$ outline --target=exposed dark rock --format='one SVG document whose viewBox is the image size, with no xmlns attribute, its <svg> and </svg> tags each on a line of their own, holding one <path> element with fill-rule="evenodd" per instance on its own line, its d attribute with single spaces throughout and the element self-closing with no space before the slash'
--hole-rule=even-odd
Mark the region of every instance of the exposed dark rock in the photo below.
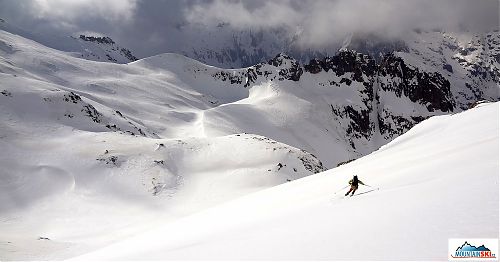
<svg viewBox="0 0 500 262">
<path fill-rule="evenodd" d="M 77 103 L 82 101 L 81 97 L 78 95 L 72 92 L 71 92 L 68 94 L 64 95 L 64 101 L 69 102 L 73 102 L 71 103 L 77 104 Z"/>
<path fill-rule="evenodd" d="M 119 52 L 131 61 L 137 61 L 138 59 L 138 58 L 134 56 L 130 50 L 123 48 L 121 48 Z"/>
<path fill-rule="evenodd" d="M 315 74 L 325 72 L 334 77 L 318 85 L 346 88 L 352 88 L 358 92 L 364 105 L 359 105 L 347 103 L 340 105 L 330 104 L 334 120 L 341 123 L 341 128 L 337 131 L 342 133 L 354 149 L 364 141 L 370 140 L 375 133 L 379 132 L 384 138 L 391 139 L 402 134 L 418 123 L 435 114 L 453 112 L 457 109 L 467 109 L 469 104 L 462 102 L 458 103 L 451 91 L 451 84 L 444 76 L 437 72 L 428 72 L 419 68 L 406 64 L 404 59 L 393 53 L 387 54 L 376 60 L 369 56 L 353 51 L 343 50 L 334 56 L 314 59 L 302 66 L 294 59 L 284 54 L 279 54 L 268 62 L 259 64 L 244 70 L 230 72 L 221 70 L 213 75 L 222 81 L 228 81 L 232 84 L 250 87 L 255 83 L 262 80 L 279 81 L 289 80 L 294 81 L 299 81 L 304 73 Z M 404 103 L 410 102 L 421 105 L 427 110 L 424 117 L 417 112 L 413 115 L 403 115 L 399 112 L 393 112 L 390 106 L 386 108 L 385 104 L 381 104 L 379 95 L 381 91 L 393 94 Z M 465 60 L 459 57 L 454 57 L 470 72 L 471 76 L 499 81 L 500 73 L 492 66 L 490 70 L 486 65 L 476 64 L 470 64 Z M 470 81 L 465 86 L 473 93 L 462 94 L 467 102 L 480 100 L 484 95 L 479 81 Z M 451 73 L 455 72 L 449 63 L 433 65 Z M 468 54 L 476 50 L 467 48 L 461 51 Z M 459 46 L 450 46 L 449 48 L 458 52 Z M 443 52 L 442 48 L 437 48 L 434 52 Z"/>
<path fill-rule="evenodd" d="M 312 59 L 309 63 L 304 65 L 304 70 L 312 74 L 316 74 L 320 72 L 325 68 L 324 63 L 322 60 L 316 59 Z"/>
<path fill-rule="evenodd" d="M 430 112 L 437 110 L 444 112 L 452 112 L 455 106 L 455 102 L 451 93 L 449 81 L 437 72 L 435 73 L 422 72 L 418 69 L 407 66 L 402 58 L 396 56 L 392 54 L 384 57 L 379 70 L 381 76 L 391 79 L 390 81 L 379 84 L 382 90 L 393 92 L 399 97 L 403 95 L 407 97 L 413 102 L 421 104 L 427 107 Z"/>
<path fill-rule="evenodd" d="M 116 64 L 117 60 L 112 57 L 108 54 L 106 54 L 107 60 L 113 62 L 115 62 Z"/>
<path fill-rule="evenodd" d="M 303 73 L 303 71 L 302 67 L 299 62 L 292 58 L 284 54 L 278 54 L 276 57 L 268 61 L 268 64 L 277 67 L 281 67 L 284 65 L 285 61 L 290 63 L 290 66 L 281 68 L 279 72 L 279 76 L 278 80 L 286 80 L 299 81 L 300 78 Z"/>
<path fill-rule="evenodd" d="M 340 82 L 340 84 L 341 84 L 345 83 L 346 85 L 350 86 L 352 82 L 351 80 L 346 78 L 342 78 Z"/>
<path fill-rule="evenodd" d="M 119 166 L 118 157 L 116 156 L 108 156 L 110 157 L 105 157 L 97 158 L 98 161 L 103 162 L 107 165 L 112 165 L 117 167 Z"/>
<path fill-rule="evenodd" d="M 338 167 L 345 164 L 349 163 L 357 159 L 349 159 L 351 160 L 344 161 L 337 164 L 337 168 Z"/>
<path fill-rule="evenodd" d="M 156 164 L 160 165 L 164 165 L 164 160 L 154 160 L 153 162 Z"/>
<path fill-rule="evenodd" d="M 470 102 L 469 109 L 472 108 L 476 107 L 477 106 L 484 103 L 485 103 L 489 102 L 485 100 L 478 100 L 480 101 L 476 101 L 471 103 Z"/>
<path fill-rule="evenodd" d="M 344 50 L 339 52 L 336 56 L 326 57 L 321 60 L 317 59 L 312 59 L 308 64 L 304 65 L 304 70 L 312 74 L 316 74 L 323 70 L 327 72 L 331 70 L 338 76 L 342 76 L 346 73 L 354 73 L 352 80 L 360 82 L 363 82 L 363 75 L 370 77 L 374 76 L 377 70 L 377 66 L 375 60 L 370 57 L 371 56 L 361 54 L 353 51 Z"/>
<path fill-rule="evenodd" d="M 115 44 L 115 43 L 111 38 L 107 37 L 99 37 L 89 36 L 81 35 L 78 37 L 82 40 L 90 42 L 97 42 L 103 44 Z"/>
<path fill-rule="evenodd" d="M 390 112 L 384 109 L 382 113 L 378 115 L 378 121 L 380 132 L 386 139 L 392 139 L 404 133 L 410 129 L 417 124 L 421 122 L 427 118 L 419 116 L 414 116 L 407 118 L 400 115 L 395 115 L 394 112 Z"/>
<path fill-rule="evenodd" d="M 367 139 L 371 137 L 373 129 L 373 125 L 370 121 L 369 114 L 369 110 L 357 110 L 350 106 L 335 106 L 331 105 L 332 112 L 337 119 L 339 118 L 348 119 L 349 121 L 348 126 L 344 127 L 346 132 L 346 136 L 350 139 L 352 148 L 356 147 L 352 144 L 353 138 L 358 138 L 358 139 L 363 137 Z"/>
<path fill-rule="evenodd" d="M 451 65 L 449 64 L 444 64 L 443 67 L 443 69 L 449 71 L 447 72 L 453 73 L 453 69 Z"/>
<path fill-rule="evenodd" d="M 305 153 L 304 155 L 299 157 L 299 158 L 302 162 L 305 169 L 315 174 L 318 173 L 322 172 L 326 170 L 323 165 L 322 162 L 313 155 L 304 151 L 301 152 Z"/>
<path fill-rule="evenodd" d="M 1 94 L 8 97 L 12 97 L 12 93 L 6 90 L 4 90 L 1 92 L 0 93 Z"/>
<path fill-rule="evenodd" d="M 92 119 L 93 122 L 97 123 L 101 123 L 102 121 L 102 114 L 95 109 L 91 104 L 86 104 L 88 105 L 84 105 L 81 111 L 81 112 L 85 113 L 85 115 Z"/>
</svg>

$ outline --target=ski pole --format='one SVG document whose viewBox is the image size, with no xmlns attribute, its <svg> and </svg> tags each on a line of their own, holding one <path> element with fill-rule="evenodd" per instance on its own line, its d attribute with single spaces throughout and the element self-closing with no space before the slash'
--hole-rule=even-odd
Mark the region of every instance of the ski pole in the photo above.
<svg viewBox="0 0 500 262">
<path fill-rule="evenodd" d="M 369 185 L 364 184 L 366 185 L 364 186 L 367 186 L 371 188 L 375 188 Z M 379 190 L 381 188 L 378 187 L 376 188 L 375 189 L 375 190 Z"/>
<path fill-rule="evenodd" d="M 343 188 L 339 190 L 334 193 L 335 194 L 347 188 L 348 187 L 350 186 L 348 185 Z"/>
</svg>

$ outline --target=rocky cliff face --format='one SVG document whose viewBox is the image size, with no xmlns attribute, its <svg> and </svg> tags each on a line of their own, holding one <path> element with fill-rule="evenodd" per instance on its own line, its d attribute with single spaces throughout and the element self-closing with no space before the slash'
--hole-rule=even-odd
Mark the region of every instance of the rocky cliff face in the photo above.
<svg viewBox="0 0 500 262">
<path fill-rule="evenodd" d="M 499 89 L 497 48 L 494 44 L 498 37 L 487 40 L 488 46 L 463 47 L 441 44 L 442 48 L 449 48 L 440 51 L 443 55 L 436 57 L 431 46 L 431 55 L 415 50 L 411 53 L 405 52 L 396 52 L 390 53 L 377 60 L 368 55 L 343 49 L 337 55 L 320 59 L 312 59 L 309 63 L 301 64 L 289 56 L 281 54 L 270 60 L 245 69 L 230 71 L 220 71 L 211 75 L 220 81 L 225 81 L 248 88 L 265 81 L 271 81 L 279 84 L 289 80 L 304 88 L 312 86 L 331 89 L 343 96 L 341 100 L 333 100 L 328 105 L 332 118 L 323 120 L 335 123 L 336 129 L 351 147 L 354 152 L 366 152 L 368 147 L 379 146 L 406 132 L 416 124 L 431 116 L 458 112 L 469 108 L 471 104 L 481 100 L 498 101 L 500 97 L 498 93 Z M 484 50 L 472 55 L 478 49 Z M 485 50 L 495 49 L 495 52 Z M 344 97 L 344 93 L 350 94 Z"/>
<path fill-rule="evenodd" d="M 119 46 L 109 37 L 100 37 L 92 36 L 80 35 L 77 40 L 87 46 L 82 53 L 81 51 L 81 57 L 86 59 L 100 61 L 104 61 L 118 63 L 127 63 L 132 62 L 138 60 L 132 53 L 130 50 Z"/>
</svg>

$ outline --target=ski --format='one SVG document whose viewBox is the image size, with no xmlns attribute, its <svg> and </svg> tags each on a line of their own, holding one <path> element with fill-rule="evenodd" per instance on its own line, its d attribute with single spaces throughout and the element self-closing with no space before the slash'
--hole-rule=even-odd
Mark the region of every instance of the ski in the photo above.
<svg viewBox="0 0 500 262">
<path fill-rule="evenodd" d="M 375 191 L 379 190 L 379 188 L 374 188 L 376 189 L 372 189 L 364 192 L 358 193 L 355 194 L 350 196 L 350 197 L 357 196 L 369 193 Z"/>
</svg>

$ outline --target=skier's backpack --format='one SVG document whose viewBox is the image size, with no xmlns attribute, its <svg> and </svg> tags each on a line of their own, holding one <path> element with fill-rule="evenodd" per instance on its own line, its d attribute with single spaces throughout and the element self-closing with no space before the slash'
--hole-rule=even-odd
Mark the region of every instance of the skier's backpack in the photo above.
<svg viewBox="0 0 500 262">
<path fill-rule="evenodd" d="M 351 185 L 355 187 L 358 187 L 359 179 L 355 176 L 352 180 L 352 181 Z"/>
</svg>

